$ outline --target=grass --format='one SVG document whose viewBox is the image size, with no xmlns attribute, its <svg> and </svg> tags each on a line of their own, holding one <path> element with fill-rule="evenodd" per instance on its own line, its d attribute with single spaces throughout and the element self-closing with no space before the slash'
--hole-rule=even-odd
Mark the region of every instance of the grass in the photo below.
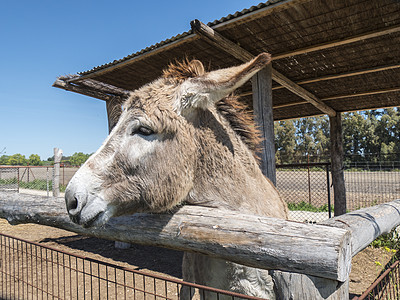
<svg viewBox="0 0 400 300">
<path fill-rule="evenodd" d="M 286 167 L 277 167 L 277 171 L 284 172 L 306 172 L 309 170 L 311 172 L 326 172 L 326 168 L 318 167 L 311 167 L 308 169 L 308 168 Z"/>
<path fill-rule="evenodd" d="M 311 204 L 310 204 L 303 201 L 299 203 L 293 203 L 289 202 L 288 205 L 289 210 L 294 211 L 301 211 L 320 212 L 328 212 L 329 210 L 328 204 L 325 204 L 321 206 L 317 207 Z M 333 208 L 332 206 L 332 210 L 333 212 Z"/>
<path fill-rule="evenodd" d="M 43 179 L 36 179 L 34 180 L 29 182 L 21 181 L 19 183 L 19 187 L 22 188 L 27 189 L 42 190 L 46 191 L 47 189 L 47 181 Z M 14 178 L 10 179 L 0 179 L 0 184 L 4 185 L 11 184 L 18 184 L 18 182 L 17 178 Z M 60 192 L 65 192 L 66 186 L 61 184 L 60 185 Z M 51 179 L 48 183 L 49 187 L 48 186 L 49 190 L 52 190 L 52 183 Z"/>
</svg>

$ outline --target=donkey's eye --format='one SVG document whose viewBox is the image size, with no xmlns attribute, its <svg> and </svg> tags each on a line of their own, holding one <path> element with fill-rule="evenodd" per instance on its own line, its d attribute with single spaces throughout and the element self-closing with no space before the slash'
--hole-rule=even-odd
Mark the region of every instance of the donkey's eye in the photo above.
<svg viewBox="0 0 400 300">
<path fill-rule="evenodd" d="M 154 134 L 154 131 L 151 129 L 147 127 L 141 126 L 137 128 L 132 131 L 132 135 L 139 134 L 146 136 L 148 136 Z"/>
</svg>

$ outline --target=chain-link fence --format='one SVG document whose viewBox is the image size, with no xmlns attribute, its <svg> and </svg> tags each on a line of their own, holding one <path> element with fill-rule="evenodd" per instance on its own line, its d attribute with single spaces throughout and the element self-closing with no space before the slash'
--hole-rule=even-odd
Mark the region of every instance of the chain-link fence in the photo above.
<svg viewBox="0 0 400 300">
<path fill-rule="evenodd" d="M 333 194 L 332 181 L 330 171 L 330 163 L 306 163 L 304 164 L 299 164 L 277 165 L 277 187 L 282 197 L 288 204 L 291 219 L 303 222 L 318 222 L 326 219 L 333 215 Z M 345 181 L 347 208 L 349 212 L 358 209 L 392 201 L 400 198 L 400 162 L 380 162 L 376 163 L 364 162 L 348 163 L 344 166 L 344 177 Z M 332 197 L 332 205 L 329 204 Z"/>
<path fill-rule="evenodd" d="M 303 222 L 318 222 L 330 218 L 332 215 L 330 202 L 331 194 L 331 190 L 330 185 L 331 179 L 329 171 L 329 163 L 311 163 L 307 164 L 297 164 L 277 165 L 277 188 L 282 198 L 287 202 L 289 209 L 289 217 L 293 220 Z"/>
<path fill-rule="evenodd" d="M 333 216 L 333 191 L 330 170 L 330 163 L 310 163 L 277 165 L 277 187 L 282 197 L 288 204 L 290 212 L 290 219 L 303 222 L 319 222 Z M 400 199 L 400 162 L 383 162 L 379 163 L 361 162 L 355 162 L 345 164 L 344 170 L 347 204 L 347 209 L 350 211 L 365 207 Z M 0 189 L 4 190 L 36 193 L 45 196 L 51 196 L 53 172 L 53 166 L 24 166 L 20 167 L 8 166 L 0 166 Z M 60 166 L 60 192 L 65 191 L 66 186 L 79 167 Z"/>
<path fill-rule="evenodd" d="M 17 167 L 11 167 L 5 166 L 7 167 L 0 167 L 0 190 L 5 191 L 18 191 L 19 189 L 19 168 Z"/>
<path fill-rule="evenodd" d="M 400 162 L 386 161 L 388 162 L 369 163 L 371 162 L 359 162 L 349 163 L 345 165 L 344 172 L 346 188 L 347 207 L 350 211 L 365 207 L 373 206 L 378 204 L 392 201 L 400 198 Z"/>
<path fill-rule="evenodd" d="M 2 190 L 34 193 L 46 196 L 51 196 L 53 175 L 54 170 L 53 166 L 0 166 L 0 189 Z M 62 166 L 60 169 L 60 191 L 64 192 L 67 184 L 77 170 L 77 167 L 70 167 Z"/>
</svg>

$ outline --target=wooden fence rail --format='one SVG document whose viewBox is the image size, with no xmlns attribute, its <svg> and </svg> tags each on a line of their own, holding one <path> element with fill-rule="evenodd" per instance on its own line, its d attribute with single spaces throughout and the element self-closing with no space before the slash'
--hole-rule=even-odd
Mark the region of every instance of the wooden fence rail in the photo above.
<svg viewBox="0 0 400 300">
<path fill-rule="evenodd" d="M 50 198 L 7 192 L 0 192 L 0 217 L 5 218 L 12 224 L 35 223 L 64 229 L 86 235 L 125 242 L 158 246 L 187 251 L 194 251 L 246 265 L 259 268 L 279 270 L 300 273 L 345 283 L 349 276 L 352 256 L 366 247 L 378 236 L 391 230 L 400 224 L 400 200 L 357 211 L 333 218 L 319 225 L 294 222 L 196 206 L 184 206 L 172 214 L 136 214 L 132 216 L 113 218 L 101 228 L 84 228 L 71 222 L 66 212 L 64 200 L 60 198 Z"/>
</svg>

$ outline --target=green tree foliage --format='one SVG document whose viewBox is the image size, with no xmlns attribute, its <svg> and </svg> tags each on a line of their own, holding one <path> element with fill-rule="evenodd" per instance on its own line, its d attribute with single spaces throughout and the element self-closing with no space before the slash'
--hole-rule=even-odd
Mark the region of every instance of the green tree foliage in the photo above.
<svg viewBox="0 0 400 300">
<path fill-rule="evenodd" d="M 0 158 L 0 165 L 6 165 L 8 164 L 9 156 L 5 155 L 2 155 Z"/>
<path fill-rule="evenodd" d="M 294 120 L 280 121 L 275 123 L 276 153 L 276 157 L 277 163 L 295 163 L 307 161 L 307 157 L 311 157 L 313 161 L 326 161 L 328 155 L 329 157 L 329 119 L 323 115 L 318 117 L 311 117 Z"/>
<path fill-rule="evenodd" d="M 19 154 L 15 154 L 9 157 L 7 164 L 10 165 L 27 165 L 28 160 L 26 159 L 24 155 L 17 153 Z"/>
<path fill-rule="evenodd" d="M 85 154 L 81 152 L 76 152 L 70 157 L 70 161 L 71 165 L 78 166 L 82 165 L 90 156 L 90 154 Z"/>
<path fill-rule="evenodd" d="M 329 121 L 327 117 L 323 116 L 313 117 L 299 119 L 295 121 L 296 126 L 297 130 L 296 134 L 297 138 L 297 147 L 296 151 L 299 155 L 304 156 L 321 157 L 326 157 L 329 153 Z"/>
<path fill-rule="evenodd" d="M 379 138 L 380 151 L 381 155 L 387 155 L 395 153 L 398 155 L 392 155 L 392 159 L 396 157 L 399 158 L 400 146 L 400 112 L 399 108 L 389 108 L 383 110 L 381 118 L 379 122 L 376 127 L 376 134 Z"/>
<path fill-rule="evenodd" d="M 391 161 L 400 161 L 400 108 L 389 108 L 373 111 L 344 113 L 342 117 L 344 152 L 347 161 L 376 161 L 380 160 Z M 325 161 L 329 161 L 330 152 L 329 127 L 329 119 L 325 116 L 319 117 L 312 117 L 293 120 L 280 121 L 275 123 L 275 133 L 276 157 L 277 163 L 287 163 L 306 162 L 309 158 L 311 162 Z"/>
<path fill-rule="evenodd" d="M 289 120 L 290 121 L 284 121 L 276 122 L 274 129 L 275 135 L 276 162 L 279 164 L 284 163 L 291 163 L 295 160 L 296 150 L 296 130 L 295 125 L 293 121 Z"/>
<path fill-rule="evenodd" d="M 29 165 L 38 166 L 42 164 L 40 156 L 37 154 L 31 154 L 28 159 Z"/>
</svg>

